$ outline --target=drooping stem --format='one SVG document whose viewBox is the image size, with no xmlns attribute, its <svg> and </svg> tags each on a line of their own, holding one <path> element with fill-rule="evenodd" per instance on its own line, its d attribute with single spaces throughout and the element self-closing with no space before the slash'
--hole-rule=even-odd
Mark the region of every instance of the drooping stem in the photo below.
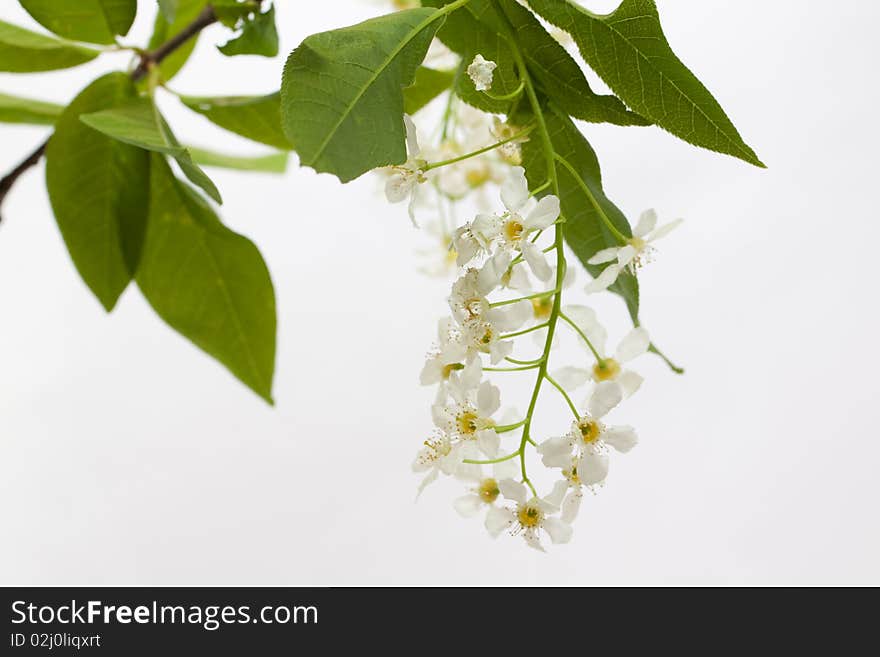
<svg viewBox="0 0 880 657">
<path fill-rule="evenodd" d="M 167 41 L 152 51 L 143 51 L 140 55 L 140 62 L 131 74 L 131 79 L 136 82 L 146 76 L 149 71 L 205 28 L 217 21 L 217 17 L 212 6 L 208 4 L 198 15 L 195 19 Z M 44 154 L 48 143 L 48 138 L 19 164 L 0 180 L 0 209 L 6 196 L 18 180 L 25 172 L 38 163 Z M 0 213 L 0 222 L 2 222 L 2 213 Z"/>
</svg>

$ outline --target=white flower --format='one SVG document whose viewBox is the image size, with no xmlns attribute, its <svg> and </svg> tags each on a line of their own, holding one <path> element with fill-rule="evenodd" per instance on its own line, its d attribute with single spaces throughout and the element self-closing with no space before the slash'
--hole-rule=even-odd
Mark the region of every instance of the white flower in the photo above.
<svg viewBox="0 0 880 657">
<path fill-rule="evenodd" d="M 469 268 L 454 282 L 448 302 L 453 315 L 460 324 L 481 317 L 488 311 L 490 305 L 487 297 L 499 284 L 502 276 L 510 261 L 509 255 L 499 254 L 494 258 L 489 260 L 481 269 Z"/>
<path fill-rule="evenodd" d="M 601 291 L 606 289 L 615 282 L 621 271 L 627 268 L 633 273 L 650 259 L 654 249 L 652 245 L 654 241 L 665 236 L 680 224 L 683 220 L 679 219 L 656 228 L 657 216 L 655 210 L 648 210 L 643 212 L 636 227 L 633 231 L 633 235 L 624 246 L 608 248 L 601 250 L 588 260 L 588 264 L 597 265 L 612 262 L 584 289 L 588 294 Z"/>
<path fill-rule="evenodd" d="M 475 359 L 462 370 L 451 374 L 447 385 L 448 399 L 444 401 L 438 400 L 432 407 L 432 416 L 436 426 L 454 441 L 473 441 L 483 454 L 491 458 L 496 456 L 501 438 L 494 428 L 496 423 L 491 417 L 500 407 L 500 392 L 498 388 L 487 381 L 480 382 L 482 372 L 479 359 Z"/>
<path fill-rule="evenodd" d="M 499 481 L 516 476 L 519 466 L 519 461 L 515 459 L 510 459 L 492 465 L 492 476 L 485 476 L 482 466 L 476 465 L 473 470 L 459 473 L 459 477 L 471 483 L 467 494 L 457 498 L 454 502 L 454 507 L 459 514 L 464 517 L 472 517 L 485 507 L 493 506 L 500 494 Z"/>
<path fill-rule="evenodd" d="M 518 329 L 532 317 L 532 307 L 529 301 L 522 300 L 515 303 L 487 310 L 484 315 L 464 322 L 462 328 L 465 343 L 468 347 L 467 360 L 473 358 L 479 353 L 489 353 L 492 365 L 497 364 L 512 353 L 514 344 L 511 340 L 501 340 L 502 334 Z"/>
<path fill-rule="evenodd" d="M 504 161 L 511 165 L 518 166 L 522 164 L 521 144 L 530 140 L 527 135 L 516 137 L 516 135 L 522 132 L 522 128 L 501 120 L 499 117 L 493 117 L 493 125 L 491 129 L 491 133 L 498 142 L 506 142 L 498 148 L 499 154 Z"/>
<path fill-rule="evenodd" d="M 542 530 L 547 533 L 553 543 L 566 543 L 571 539 L 572 529 L 569 524 L 554 516 L 559 510 L 557 506 L 544 499 L 536 497 L 528 498 L 525 486 L 511 479 L 505 479 L 498 482 L 500 492 L 505 498 L 515 502 L 515 506 L 490 507 L 486 517 L 485 527 L 493 538 L 508 529 L 512 535 L 521 534 L 528 545 L 540 551 L 544 551 L 540 541 L 540 534 Z"/>
<path fill-rule="evenodd" d="M 650 345 L 650 338 L 647 331 L 641 327 L 635 327 L 618 344 L 613 357 L 604 358 L 590 369 L 567 366 L 559 369 L 552 377 L 568 390 L 573 390 L 583 385 L 590 379 L 598 383 L 604 381 L 614 381 L 620 384 L 626 398 L 635 393 L 643 382 L 643 377 L 634 371 L 624 368 L 624 365 L 647 352 Z M 604 339 L 593 342 L 594 347 L 602 353 L 604 349 Z"/>
<path fill-rule="evenodd" d="M 554 223 L 560 214 L 560 202 L 556 196 L 550 195 L 544 197 L 523 217 L 524 210 L 530 199 L 527 181 L 522 167 L 513 167 L 509 177 L 501 186 L 501 199 L 507 211 L 502 215 L 479 214 L 466 228 L 468 233 L 482 249 L 488 250 L 490 244 L 496 242 L 504 249 L 521 251 L 523 257 L 537 278 L 547 282 L 553 274 L 545 255 L 537 245 L 528 239 L 532 233 L 545 229 Z"/>
<path fill-rule="evenodd" d="M 493 81 L 493 71 L 497 68 L 497 64 L 493 61 L 484 59 L 481 54 L 477 54 L 472 62 L 467 69 L 468 76 L 473 81 L 476 91 L 486 91 L 491 89 Z"/>
<path fill-rule="evenodd" d="M 457 270 L 456 263 L 457 255 L 452 242 L 452 237 L 445 229 L 441 221 L 431 221 L 424 226 L 424 230 L 432 239 L 433 245 L 415 249 L 417 253 L 425 262 L 418 267 L 420 272 L 433 277 L 446 277 Z"/>
<path fill-rule="evenodd" d="M 409 198 L 409 215 L 414 225 L 416 225 L 415 215 L 416 193 L 418 184 L 425 181 L 424 170 L 426 163 L 421 157 L 421 149 L 418 141 L 416 128 L 409 115 L 404 115 L 403 119 L 406 129 L 406 136 L 408 159 L 404 164 L 391 168 L 391 174 L 386 182 L 385 192 L 387 200 L 392 203 L 397 203 Z"/>
<path fill-rule="evenodd" d="M 572 458 L 577 459 L 576 472 L 580 482 L 587 486 L 597 485 L 605 480 L 608 472 L 608 447 L 612 447 L 622 453 L 630 451 L 637 443 L 637 435 L 632 427 L 624 426 L 606 426 L 602 421 L 605 415 L 618 405 L 623 398 L 623 392 L 620 384 L 610 381 L 606 381 L 596 385 L 588 402 L 587 413 L 574 422 L 570 431 L 564 436 L 547 440 L 537 447 L 545 465 L 551 467 L 568 468 L 572 467 Z"/>
<path fill-rule="evenodd" d="M 433 351 L 428 357 L 420 375 L 420 384 L 425 385 L 431 385 L 447 381 L 453 372 L 464 367 L 462 363 L 467 353 L 467 347 L 462 342 L 461 333 L 451 318 L 443 318 L 438 325 L 438 341 Z"/>
<path fill-rule="evenodd" d="M 412 470 L 417 473 L 427 472 L 426 476 L 421 480 L 417 493 L 417 497 L 423 492 L 426 487 L 438 478 L 439 474 L 454 475 L 463 465 L 463 459 L 476 456 L 476 451 L 468 443 L 456 442 L 449 436 L 439 432 L 424 442 L 412 465 Z"/>
</svg>

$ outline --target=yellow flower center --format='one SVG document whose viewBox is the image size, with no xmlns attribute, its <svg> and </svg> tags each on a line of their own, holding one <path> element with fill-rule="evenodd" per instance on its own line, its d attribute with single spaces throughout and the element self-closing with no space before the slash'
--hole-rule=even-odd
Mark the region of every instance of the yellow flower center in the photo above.
<svg viewBox="0 0 880 657">
<path fill-rule="evenodd" d="M 533 314 L 536 319 L 544 319 L 549 318 L 553 307 L 553 297 L 548 296 L 546 297 L 540 297 L 532 299 L 531 301 L 533 308 Z"/>
<path fill-rule="evenodd" d="M 586 418 L 579 421 L 578 426 L 582 436 L 584 443 L 590 444 L 595 442 L 599 437 L 601 433 L 601 427 L 597 421 L 587 418 Z"/>
<path fill-rule="evenodd" d="M 522 527 L 527 529 L 539 526 L 542 520 L 543 514 L 539 508 L 530 504 L 523 505 L 520 505 L 517 511 L 517 518 L 519 523 Z"/>
<path fill-rule="evenodd" d="M 521 239 L 524 227 L 517 219 L 511 217 L 504 225 L 503 231 L 506 239 L 511 242 L 515 242 Z"/>
<path fill-rule="evenodd" d="M 478 430 L 478 422 L 479 416 L 475 413 L 467 411 L 457 416 L 457 424 L 460 432 L 465 435 L 472 435 Z"/>
<path fill-rule="evenodd" d="M 638 251 L 644 250 L 646 246 L 646 242 L 641 238 L 637 237 L 633 237 L 629 239 L 628 238 L 627 243 L 633 247 Z"/>
<path fill-rule="evenodd" d="M 580 484 L 580 480 L 578 472 L 577 464 L 576 463 L 572 465 L 571 470 L 564 470 L 563 475 L 572 483 L 577 485 Z"/>
<path fill-rule="evenodd" d="M 621 368 L 619 363 L 614 358 L 608 358 L 596 364 L 593 368 L 593 378 L 598 382 L 607 381 L 615 378 L 620 372 Z"/>
<path fill-rule="evenodd" d="M 490 172 L 488 167 L 483 166 L 478 168 L 469 169 L 465 176 L 468 185 L 472 188 L 476 188 L 480 187 L 490 180 Z"/>
<path fill-rule="evenodd" d="M 487 478 L 482 481 L 478 490 L 478 494 L 482 501 L 488 504 L 494 503 L 500 493 L 497 481 L 492 478 Z"/>
<path fill-rule="evenodd" d="M 479 339 L 480 344 L 484 346 L 488 346 L 492 343 L 494 335 L 491 326 L 486 326 L 483 334 Z"/>
</svg>

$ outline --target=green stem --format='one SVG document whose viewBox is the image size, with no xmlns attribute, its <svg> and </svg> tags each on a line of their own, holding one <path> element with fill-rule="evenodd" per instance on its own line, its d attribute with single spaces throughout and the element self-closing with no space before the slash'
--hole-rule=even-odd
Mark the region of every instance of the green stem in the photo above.
<svg viewBox="0 0 880 657">
<path fill-rule="evenodd" d="M 484 367 L 483 366 L 482 370 L 492 372 L 514 372 L 525 371 L 533 369 L 537 369 L 538 365 L 531 365 L 527 366 L 508 368 Z"/>
<path fill-rule="evenodd" d="M 526 329 L 521 330 L 516 332 L 506 334 L 502 334 L 498 339 L 507 339 L 515 337 L 536 331 L 547 327 L 548 323 L 545 322 Z"/>
<path fill-rule="evenodd" d="M 498 302 L 490 303 L 490 308 L 494 308 L 502 306 L 515 304 L 521 301 L 549 296 L 559 293 L 558 289 L 536 293 L 518 298 L 500 301 Z"/>
<path fill-rule="evenodd" d="M 576 182 L 590 201 L 598 215 L 609 230 L 621 244 L 628 244 L 628 238 L 621 233 L 611 221 L 591 190 L 589 188 L 571 164 L 564 158 L 558 154 L 554 153 L 554 159 L 567 169 Z"/>
<path fill-rule="evenodd" d="M 558 390 L 564 398 L 576 419 L 580 419 L 580 414 L 576 406 L 572 401 L 570 397 L 560 384 L 548 374 L 545 374 L 546 380 Z"/>
<path fill-rule="evenodd" d="M 425 172 L 472 158 L 493 150 L 522 137 L 533 130 L 533 126 L 527 128 L 513 136 L 480 149 L 460 156 L 442 161 L 428 164 L 423 170 Z"/>
<path fill-rule="evenodd" d="M 521 81 L 517 88 L 513 91 L 507 94 L 501 95 L 495 95 L 488 91 L 483 92 L 488 98 L 498 101 L 502 101 L 511 100 L 519 96 L 523 91 L 525 86 L 523 81 Z"/>
<path fill-rule="evenodd" d="M 533 360 L 518 360 L 514 358 L 510 357 L 506 357 L 505 360 L 515 364 L 522 365 L 536 365 L 540 363 L 543 359 L 543 357 L 538 358 Z"/>
<path fill-rule="evenodd" d="M 517 429 L 525 424 L 525 419 L 524 419 L 516 423 L 507 425 L 499 425 L 494 427 L 496 433 L 505 433 Z"/>
<path fill-rule="evenodd" d="M 463 462 L 469 464 L 483 465 L 487 465 L 504 462 L 511 459 L 516 458 L 520 454 L 519 450 L 503 457 L 498 458 L 489 460 L 481 460 L 463 459 Z"/>
<path fill-rule="evenodd" d="M 599 354 L 589 339 L 580 327 L 577 326 L 576 323 L 563 313 L 559 315 L 564 321 L 570 325 L 585 342 L 593 354 L 597 362 L 600 366 L 604 365 L 605 361 Z"/>
</svg>

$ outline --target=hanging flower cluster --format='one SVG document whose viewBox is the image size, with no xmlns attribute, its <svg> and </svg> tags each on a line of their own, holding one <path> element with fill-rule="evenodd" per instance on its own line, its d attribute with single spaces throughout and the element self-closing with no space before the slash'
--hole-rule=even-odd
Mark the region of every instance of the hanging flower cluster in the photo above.
<svg viewBox="0 0 880 657">
<path fill-rule="evenodd" d="M 439 321 L 437 336 L 420 374 L 420 384 L 436 388 L 431 411 L 432 429 L 423 440 L 412 466 L 421 476 L 418 494 L 442 476 L 459 482 L 461 492 L 453 507 L 464 517 L 480 516 L 491 537 L 505 533 L 521 536 L 529 546 L 543 551 L 545 542 L 568 543 L 585 493 L 598 491 L 608 476 L 611 452 L 626 453 L 638 443 L 634 428 L 611 421 L 625 401 L 639 390 L 644 380 L 630 365 L 650 348 L 649 334 L 641 326 L 627 333 L 610 353 L 606 351 L 607 334 L 590 307 L 562 302 L 573 284 L 562 238 L 563 218 L 556 177 L 531 190 L 522 163 L 521 145 L 530 140 L 536 125 L 516 126 L 463 105 L 455 105 L 453 96 L 445 114 L 440 145 L 423 147 L 411 118 L 405 116 L 408 156 L 406 163 L 386 170 L 385 192 L 390 203 L 407 201 L 412 222 L 429 208 L 443 219 L 426 224 L 441 248 L 427 272 L 453 274 L 448 301 L 448 315 Z M 597 276 L 582 289 L 585 295 L 607 290 L 624 270 L 632 271 L 649 261 L 654 243 L 678 223 L 658 227 L 654 211 L 644 212 L 631 238 L 622 238 L 618 246 L 598 251 L 589 264 L 600 266 Z M 571 419 L 561 421 L 558 435 L 538 435 L 533 427 L 539 394 L 553 388 Z M 579 363 L 551 364 L 551 355 L 565 329 L 584 347 Z M 495 64 L 478 55 L 466 69 L 475 90 L 490 94 Z M 529 376 L 534 382 L 531 396 L 514 405 L 497 383 L 508 376 Z M 478 210 L 466 221 L 456 222 L 453 210 L 457 202 L 474 195 Z M 583 404 L 575 404 L 571 394 L 585 386 L 589 387 Z M 500 202 L 486 192 L 494 187 Z M 541 476 L 529 470 L 541 465 Z M 526 405 L 524 414 L 514 409 Z"/>
</svg>

